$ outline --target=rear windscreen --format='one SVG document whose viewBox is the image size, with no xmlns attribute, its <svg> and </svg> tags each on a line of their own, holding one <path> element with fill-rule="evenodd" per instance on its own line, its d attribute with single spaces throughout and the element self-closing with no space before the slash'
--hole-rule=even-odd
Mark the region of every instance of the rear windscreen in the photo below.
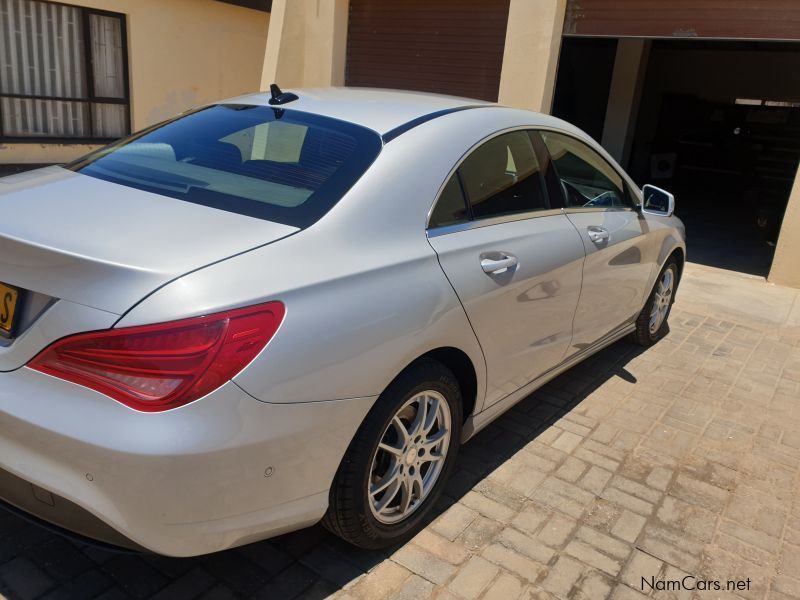
<svg viewBox="0 0 800 600">
<path fill-rule="evenodd" d="M 372 163 L 381 148 L 380 136 L 371 130 L 346 122 L 292 110 L 250 105 L 215 105 L 188 114 L 117 142 L 67 166 L 76 172 L 115 183 L 194 203 L 299 227 L 306 227 L 319 219 L 343 196 Z"/>
</svg>

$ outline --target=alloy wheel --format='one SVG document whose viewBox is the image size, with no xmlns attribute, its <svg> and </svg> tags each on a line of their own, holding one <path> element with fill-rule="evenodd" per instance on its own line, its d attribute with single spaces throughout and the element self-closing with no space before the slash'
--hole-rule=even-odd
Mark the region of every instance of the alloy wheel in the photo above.
<svg viewBox="0 0 800 600">
<path fill-rule="evenodd" d="M 443 469 L 451 437 L 451 412 L 447 401 L 441 393 L 428 389 L 415 395 L 405 402 L 392 418 L 381 438 L 372 460 L 367 492 L 370 508 L 374 517 L 382 524 L 395 524 L 405 519 L 420 507 L 435 485 Z"/>
<path fill-rule="evenodd" d="M 675 278 L 673 269 L 670 265 L 663 273 L 659 281 L 654 295 L 649 322 L 649 331 L 652 336 L 659 330 L 665 320 L 671 304 L 673 295 Z"/>
</svg>

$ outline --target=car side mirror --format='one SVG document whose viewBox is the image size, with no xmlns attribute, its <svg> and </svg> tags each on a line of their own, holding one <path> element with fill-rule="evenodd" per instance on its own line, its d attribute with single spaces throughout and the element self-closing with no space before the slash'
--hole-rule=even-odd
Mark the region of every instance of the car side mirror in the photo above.
<svg viewBox="0 0 800 600">
<path fill-rule="evenodd" d="M 675 202 L 673 194 L 655 186 L 648 184 L 643 187 L 643 193 L 642 212 L 659 216 L 672 216 L 675 209 Z"/>
</svg>

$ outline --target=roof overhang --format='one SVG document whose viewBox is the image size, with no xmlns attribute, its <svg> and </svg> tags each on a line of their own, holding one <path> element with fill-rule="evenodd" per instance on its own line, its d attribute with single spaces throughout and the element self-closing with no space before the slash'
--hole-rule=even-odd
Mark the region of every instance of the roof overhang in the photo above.
<svg viewBox="0 0 800 600">
<path fill-rule="evenodd" d="M 219 1 L 248 8 L 265 12 L 270 12 L 272 7 L 272 0 L 217 0 Z"/>
</svg>

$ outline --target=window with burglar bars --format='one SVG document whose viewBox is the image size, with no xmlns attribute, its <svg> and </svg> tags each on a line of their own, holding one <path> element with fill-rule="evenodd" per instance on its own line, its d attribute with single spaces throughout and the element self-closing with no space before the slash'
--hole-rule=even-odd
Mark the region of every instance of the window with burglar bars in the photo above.
<svg viewBox="0 0 800 600">
<path fill-rule="evenodd" d="M 125 16 L 119 14 L 37 0 L 0 0 L 0 140 L 110 140 L 126 135 L 130 131 Z"/>
</svg>

